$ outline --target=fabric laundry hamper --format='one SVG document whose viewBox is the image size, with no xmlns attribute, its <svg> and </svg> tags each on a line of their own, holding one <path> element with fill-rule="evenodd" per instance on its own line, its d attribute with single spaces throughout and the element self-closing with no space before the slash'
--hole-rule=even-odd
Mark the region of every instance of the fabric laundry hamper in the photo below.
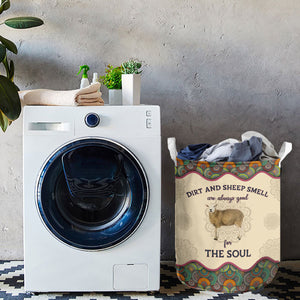
<svg viewBox="0 0 300 300">
<path fill-rule="evenodd" d="M 224 292 L 241 292 L 259 289 L 271 282 L 277 273 L 280 259 L 280 159 L 275 161 L 229 162 L 214 162 L 183 160 L 176 158 L 175 171 L 176 198 L 175 205 L 175 234 L 176 268 L 178 278 L 184 284 L 189 287 L 201 290 L 210 290 Z"/>
</svg>

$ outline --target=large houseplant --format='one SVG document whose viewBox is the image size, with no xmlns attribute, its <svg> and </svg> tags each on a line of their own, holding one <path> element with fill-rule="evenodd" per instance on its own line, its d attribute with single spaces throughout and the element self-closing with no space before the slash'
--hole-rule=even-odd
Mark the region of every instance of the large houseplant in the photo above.
<svg viewBox="0 0 300 300">
<path fill-rule="evenodd" d="M 113 67 L 112 65 L 108 65 L 106 69 L 105 70 L 105 75 L 101 76 L 100 77 L 100 82 L 104 84 L 109 90 L 109 104 L 112 105 L 121 105 L 122 103 L 122 82 L 121 78 L 122 74 L 122 70 L 120 66 L 118 67 Z"/>
<path fill-rule="evenodd" d="M 4 132 L 11 123 L 18 118 L 21 112 L 21 106 L 20 99 L 18 93 L 19 88 L 15 84 L 13 80 L 14 76 L 14 64 L 12 60 L 8 58 L 7 54 L 10 52 L 17 54 L 18 52 L 16 45 L 11 41 L 7 39 L 0 35 L 0 62 L 4 67 L 6 76 L 0 74 L 0 126 Z M 10 27 L 17 29 L 23 29 L 30 28 L 42 25 L 44 23 L 41 19 L 34 17 L 17 17 L 15 18 L 10 18 L 3 21 L 0 25 L 4 24 Z M 0 14 L 10 8 L 10 0 L 1 0 L 0 9 Z"/>
</svg>

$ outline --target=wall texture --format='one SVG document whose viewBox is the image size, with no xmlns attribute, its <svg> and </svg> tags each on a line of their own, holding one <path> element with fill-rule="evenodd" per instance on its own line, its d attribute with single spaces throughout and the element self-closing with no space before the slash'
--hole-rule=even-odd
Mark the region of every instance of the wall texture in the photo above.
<svg viewBox="0 0 300 300">
<path fill-rule="evenodd" d="M 142 103 L 160 105 L 162 114 L 162 163 L 163 167 L 162 196 L 162 259 L 174 259 L 174 189 L 173 166 L 166 149 L 166 137 L 176 136 L 179 148 L 187 144 L 203 142 L 216 143 L 228 137 L 239 138 L 241 133 L 247 130 L 257 130 L 266 135 L 275 144 L 276 150 L 285 139 L 294 143 L 294 151 L 283 164 L 282 183 L 282 259 L 300 259 L 300 217 L 299 153 L 300 79 L 300 2 L 296 0 L 276 1 L 267 0 L 263 1 L 253 0 L 242 1 L 180 0 L 129 0 L 125 1 L 83 0 L 48 1 L 44 0 L 12 1 L 11 9 L 0 17 L 2 18 L 20 15 L 31 15 L 43 18 L 45 26 L 22 31 L 12 29 L 1 25 L 0 34 L 13 40 L 19 48 L 19 54 L 14 59 L 16 66 L 15 81 L 21 89 L 49 88 L 54 89 L 73 89 L 79 87 L 79 79 L 76 75 L 79 65 L 86 63 L 91 66 L 91 72 L 96 71 L 102 74 L 107 63 L 116 65 L 131 57 L 138 58 L 145 62 L 142 80 Z M 0 178 L 0 259 L 22 259 L 22 117 L 4 134 L 0 133 L 0 155 L 1 159 Z M 107 91 L 103 88 L 103 96 L 107 100 Z"/>
</svg>

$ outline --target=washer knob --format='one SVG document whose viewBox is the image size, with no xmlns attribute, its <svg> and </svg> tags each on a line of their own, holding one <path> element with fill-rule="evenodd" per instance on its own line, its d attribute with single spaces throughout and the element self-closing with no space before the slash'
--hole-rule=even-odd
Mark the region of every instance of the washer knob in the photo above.
<svg viewBox="0 0 300 300">
<path fill-rule="evenodd" d="M 90 113 L 85 116 L 85 124 L 89 127 L 96 127 L 100 122 L 100 118 L 98 114 L 94 113 Z"/>
</svg>

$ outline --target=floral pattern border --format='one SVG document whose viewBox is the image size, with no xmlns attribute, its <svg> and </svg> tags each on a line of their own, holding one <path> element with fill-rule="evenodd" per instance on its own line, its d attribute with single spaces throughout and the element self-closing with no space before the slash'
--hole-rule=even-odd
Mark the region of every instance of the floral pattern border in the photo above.
<svg viewBox="0 0 300 300">
<path fill-rule="evenodd" d="M 257 174 L 261 172 L 267 173 L 269 175 L 276 178 L 280 177 L 279 159 L 275 161 L 263 161 L 241 162 L 212 162 L 200 161 L 182 160 L 177 157 L 177 165 L 175 168 L 175 174 L 176 178 L 180 178 L 186 175 L 191 172 L 197 173 L 205 178 L 209 180 L 214 180 L 219 178 L 226 174 L 231 174 L 243 180 L 249 180 Z"/>
</svg>

